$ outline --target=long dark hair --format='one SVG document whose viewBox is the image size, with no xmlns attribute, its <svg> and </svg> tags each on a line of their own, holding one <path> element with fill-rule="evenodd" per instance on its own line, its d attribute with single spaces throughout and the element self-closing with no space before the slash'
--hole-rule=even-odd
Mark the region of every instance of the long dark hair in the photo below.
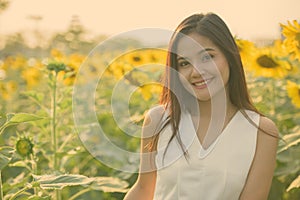
<svg viewBox="0 0 300 200">
<path fill-rule="evenodd" d="M 195 14 L 188 17 L 181 22 L 175 30 L 170 40 L 167 58 L 165 74 L 163 81 L 164 87 L 161 96 L 160 103 L 165 106 L 165 110 L 168 110 L 168 114 L 167 121 L 159 130 L 160 133 L 168 123 L 171 125 L 173 133 L 169 141 L 169 144 L 175 136 L 178 140 L 186 156 L 186 152 L 180 139 L 178 132 L 181 113 L 180 105 L 182 105 L 182 100 L 187 95 L 189 95 L 180 82 L 177 71 L 178 70 L 177 63 L 177 58 L 176 51 L 178 42 L 182 35 L 187 35 L 192 33 L 196 33 L 209 39 L 217 46 L 226 57 L 229 67 L 230 72 L 228 84 L 229 94 L 229 98 L 232 104 L 237 107 L 248 120 L 254 125 L 258 127 L 248 116 L 245 111 L 246 110 L 254 111 L 261 114 L 254 106 L 250 98 L 247 87 L 242 63 L 238 48 L 233 37 L 224 21 L 217 15 L 213 13 L 206 14 Z M 157 143 L 159 134 L 156 134 L 151 146 L 151 150 L 155 150 Z"/>
</svg>

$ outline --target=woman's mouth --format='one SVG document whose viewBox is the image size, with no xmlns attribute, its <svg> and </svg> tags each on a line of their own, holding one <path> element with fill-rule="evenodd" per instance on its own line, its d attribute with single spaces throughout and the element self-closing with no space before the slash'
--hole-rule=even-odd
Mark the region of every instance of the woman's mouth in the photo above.
<svg viewBox="0 0 300 200">
<path fill-rule="evenodd" d="M 205 79 L 200 81 L 194 82 L 191 84 L 197 89 L 202 89 L 207 87 L 207 85 L 211 82 L 212 78 L 208 79 Z"/>
</svg>

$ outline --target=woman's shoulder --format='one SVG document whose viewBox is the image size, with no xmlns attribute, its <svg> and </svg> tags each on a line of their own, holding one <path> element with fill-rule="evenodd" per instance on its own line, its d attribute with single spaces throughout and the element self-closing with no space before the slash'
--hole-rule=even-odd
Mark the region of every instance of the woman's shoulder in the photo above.
<svg viewBox="0 0 300 200">
<path fill-rule="evenodd" d="M 166 114 L 166 110 L 164 106 L 162 105 L 157 105 L 149 109 L 146 113 L 143 126 L 145 130 L 150 130 L 145 132 L 149 134 L 154 134 L 153 130 L 158 130 L 159 126 L 161 125 L 165 118 Z M 148 135 L 149 137 L 152 135 Z M 153 131 L 150 131 L 151 130 Z"/>
<path fill-rule="evenodd" d="M 154 115 L 152 114 L 156 115 L 160 115 L 164 114 L 165 110 L 166 110 L 164 105 L 158 104 L 160 105 L 156 105 L 150 108 L 147 112 L 148 113 Z"/>
<path fill-rule="evenodd" d="M 258 131 L 261 132 L 267 133 L 267 135 L 276 137 L 277 138 L 278 138 L 279 132 L 276 125 L 273 120 L 272 120 L 268 117 L 267 117 L 256 111 L 250 110 L 244 110 L 248 117 L 253 120 L 257 127 L 259 128 Z"/>
<path fill-rule="evenodd" d="M 261 132 L 265 132 L 269 134 L 271 136 L 277 137 L 278 139 L 279 132 L 277 127 L 273 120 L 272 120 L 269 118 L 265 116 L 261 116 L 260 118 L 259 127 Z"/>
<path fill-rule="evenodd" d="M 155 105 L 155 106 L 151 108 L 147 111 L 145 116 L 145 120 L 150 120 L 155 121 L 155 119 L 159 119 L 163 117 L 165 114 L 166 109 L 165 108 L 163 105 Z"/>
</svg>

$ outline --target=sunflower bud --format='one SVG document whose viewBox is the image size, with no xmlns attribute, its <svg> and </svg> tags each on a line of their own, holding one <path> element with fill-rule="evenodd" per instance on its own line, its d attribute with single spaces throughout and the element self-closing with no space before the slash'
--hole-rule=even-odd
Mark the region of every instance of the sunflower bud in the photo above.
<svg viewBox="0 0 300 200">
<path fill-rule="evenodd" d="M 23 157 L 29 156 L 29 155 L 33 153 L 33 146 L 34 146 L 30 138 L 24 137 L 23 138 L 19 138 L 16 143 L 16 149 L 17 153 Z"/>
<path fill-rule="evenodd" d="M 66 65 L 64 63 L 60 62 L 52 62 L 47 65 L 47 69 L 51 71 L 55 71 L 57 73 L 61 71 L 65 71 L 66 69 Z"/>
</svg>

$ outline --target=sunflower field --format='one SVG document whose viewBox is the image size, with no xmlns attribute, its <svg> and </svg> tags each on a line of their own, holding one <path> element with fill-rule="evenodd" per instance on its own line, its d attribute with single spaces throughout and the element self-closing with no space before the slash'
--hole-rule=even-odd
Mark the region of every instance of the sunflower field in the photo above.
<svg viewBox="0 0 300 200">
<path fill-rule="evenodd" d="M 146 110 L 157 103 L 161 89 L 160 81 L 166 58 L 166 47 L 136 49 L 135 45 L 140 42 L 125 39 L 121 43 L 123 48 L 127 49 L 127 53 L 120 55 L 116 47 L 103 52 L 90 53 L 79 51 L 80 47 L 67 49 L 68 45 L 74 47 L 72 41 L 55 46 L 41 54 L 37 53 L 27 54 L 23 51 L 11 53 L 7 56 L 2 50 L 0 60 L 0 195 L 0 199 L 12 200 L 17 199 L 55 199 L 59 200 L 92 199 L 122 199 L 137 177 L 137 173 L 129 173 L 138 169 L 138 161 L 134 158 L 126 158 L 121 154 L 112 153 L 106 145 L 97 145 L 99 139 L 93 135 L 87 140 L 79 134 L 74 118 L 73 99 L 76 87 L 93 81 L 99 83 L 93 92 L 95 99 L 91 109 L 95 111 L 97 123 L 101 124 L 101 128 L 111 142 L 120 148 L 132 152 L 139 152 L 139 138 L 126 135 L 120 126 L 126 126 L 130 122 L 140 126 Z M 263 45 L 237 38 L 236 39 L 245 69 L 248 87 L 253 101 L 259 110 L 275 122 L 280 132 L 280 138 L 277 155 L 277 164 L 269 197 L 270 200 L 300 200 L 300 45 L 300 24 L 296 21 L 289 21 L 281 24 L 282 38 Z M 129 108 L 128 118 L 117 121 L 111 108 L 112 98 L 118 99 L 118 105 L 126 104 Z M 105 159 L 101 159 L 91 152 L 94 148 L 106 155 Z M 113 93 L 116 83 L 120 82 L 125 83 L 120 87 L 122 92 Z M 85 89 L 80 100 L 89 100 L 91 96 Z M 122 93 L 133 88 L 128 99 L 122 99 Z M 126 166 L 127 172 L 121 171 L 122 167 L 109 167 L 107 163 L 117 166 Z M 83 65 L 87 68 L 84 72 L 80 72 Z M 138 137 L 139 132 L 133 134 Z M 78 79 L 79 73 L 82 78 Z"/>
</svg>

